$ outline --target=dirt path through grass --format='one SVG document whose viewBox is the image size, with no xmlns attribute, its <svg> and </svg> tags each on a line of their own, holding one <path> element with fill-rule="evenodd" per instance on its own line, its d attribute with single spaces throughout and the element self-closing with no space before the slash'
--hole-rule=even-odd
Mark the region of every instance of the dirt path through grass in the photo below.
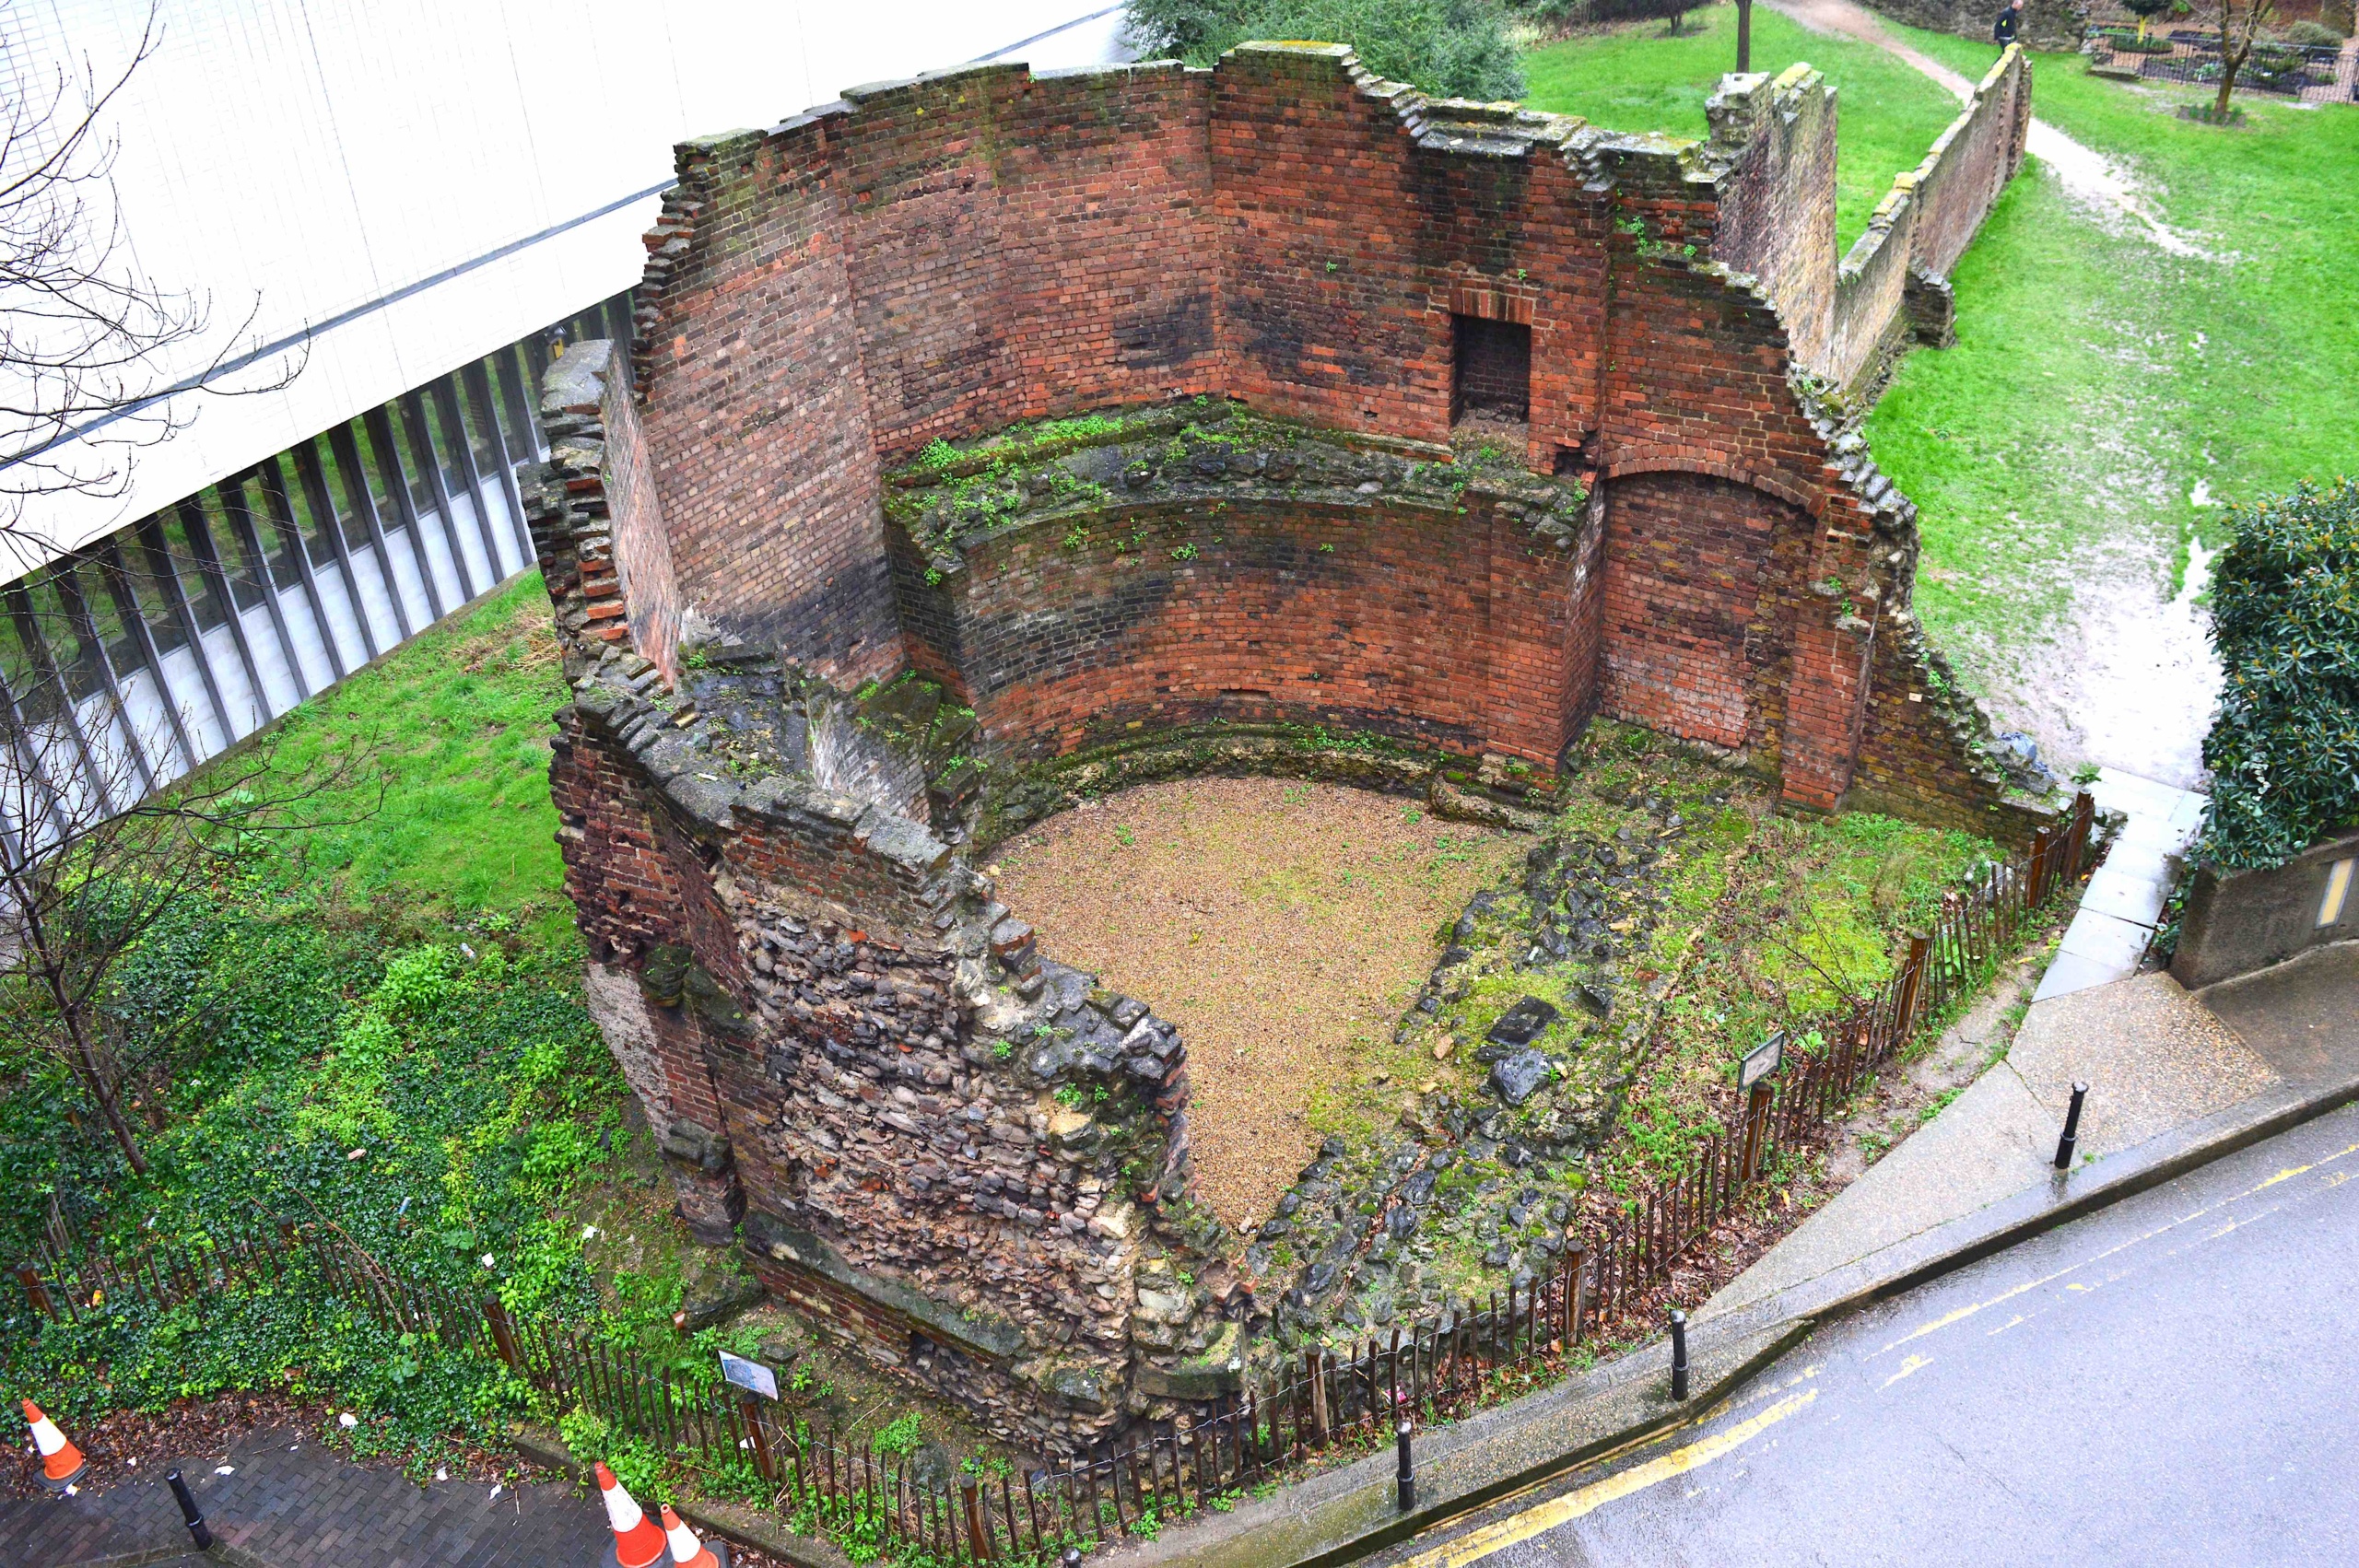
<svg viewBox="0 0 2359 1568">
<path fill-rule="evenodd" d="M 2201 256 L 2206 253 L 2189 238 L 2165 223 L 2134 180 L 2113 161 L 2036 116 L 2027 137 L 2027 151 L 2052 169 L 2074 200 L 2101 217 L 2139 232 L 2175 255 Z M 1882 49 L 1929 77 L 1964 102 L 1970 97 L 1976 82 L 1895 36 L 1875 14 L 1851 0 L 1764 0 L 1766 5 L 1813 31 L 1858 40 Z M 1993 43 L 1989 56 L 1994 64 L 1999 52 Z"/>
<path fill-rule="evenodd" d="M 1191 1059 L 1191 1130 L 1200 1191 L 1232 1225 L 1265 1217 L 1320 1142 L 1323 1110 L 1400 1059 L 1391 1032 L 1440 952 L 1437 935 L 1476 889 L 1523 851 L 1523 839 L 1431 818 L 1416 802 L 1340 787 L 1268 779 L 1204 778 L 1137 788 L 1059 815 L 1005 847 L 997 861 L 1003 898 L 1038 929 L 1044 953 L 1097 974 L 1105 985 L 1144 1000 L 1183 1027 Z"/>
<path fill-rule="evenodd" d="M 2074 55 L 2035 55 L 2031 159 L 1955 270 L 1960 344 L 1951 351 L 1910 356 L 1866 427 L 1877 460 L 1923 510 L 1918 610 L 2002 724 L 2030 731 L 2053 765 L 2094 762 L 2184 788 L 2202 783 L 2201 747 L 2221 685 L 2202 597 L 2209 555 L 2224 542 L 2222 500 L 2245 500 L 2346 465 L 2359 340 L 2319 328 L 2359 309 L 2359 266 L 2353 266 L 2359 187 L 2342 174 L 2359 134 L 2359 109 L 2239 98 L 2248 122 L 2231 130 L 2189 123 L 2177 111 L 2203 93 L 2093 78 Z M 1887 23 L 1848 0 L 1767 0 L 1800 24 L 1878 46 L 1957 92 L 1995 56 L 1991 45 Z"/>
</svg>

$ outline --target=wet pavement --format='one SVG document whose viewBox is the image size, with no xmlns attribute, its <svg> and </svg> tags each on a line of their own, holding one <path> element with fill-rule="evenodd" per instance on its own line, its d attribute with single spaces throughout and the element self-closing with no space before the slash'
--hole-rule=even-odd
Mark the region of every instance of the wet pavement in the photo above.
<svg viewBox="0 0 2359 1568">
<path fill-rule="evenodd" d="M 417 1486 L 393 1469 L 360 1466 L 334 1456 L 305 1433 L 282 1431 L 250 1434 L 221 1453 L 178 1463 L 217 1541 L 216 1553 L 252 1568 L 522 1568 L 595 1563 L 613 1539 L 596 1494 L 555 1482 L 494 1488 L 468 1480 Z M 55 1500 L 0 1501 L 0 1563 L 14 1568 L 110 1568 L 117 1564 L 214 1561 L 184 1555 L 192 1541 L 162 1476 L 171 1466 L 158 1462 L 152 1480 Z"/>
<path fill-rule="evenodd" d="M 2359 1442 L 2359 1337 L 2349 1331 L 2359 1268 L 2359 1112 L 2346 1107 L 1839 1323 L 1803 1344 L 1723 1408 L 1672 1437 L 1426 1536 L 1372 1561 L 1408 1568 L 1597 1564 L 1878 1563 L 2301 1564 L 2359 1562 L 2359 1491 L 2350 1484 L 2348 1456 Z"/>
</svg>

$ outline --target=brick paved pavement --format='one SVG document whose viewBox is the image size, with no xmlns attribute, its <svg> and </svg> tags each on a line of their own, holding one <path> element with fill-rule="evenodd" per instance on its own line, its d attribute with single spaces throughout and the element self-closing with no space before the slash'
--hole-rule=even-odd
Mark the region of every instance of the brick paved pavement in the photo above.
<svg viewBox="0 0 2359 1568">
<path fill-rule="evenodd" d="M 393 1470 L 364 1468 L 334 1457 L 305 1434 L 283 1430 L 243 1437 L 226 1455 L 202 1456 L 179 1464 L 217 1539 L 217 1557 L 254 1568 L 594 1568 L 611 1539 L 598 1500 L 555 1482 L 508 1488 L 493 1500 L 486 1483 L 460 1480 L 419 1488 Z M 0 1501 L 0 1563 L 11 1568 L 131 1568 L 132 1564 L 196 1565 L 207 1560 L 189 1554 L 190 1542 L 158 1464 L 153 1480 L 53 1502 Z"/>
</svg>

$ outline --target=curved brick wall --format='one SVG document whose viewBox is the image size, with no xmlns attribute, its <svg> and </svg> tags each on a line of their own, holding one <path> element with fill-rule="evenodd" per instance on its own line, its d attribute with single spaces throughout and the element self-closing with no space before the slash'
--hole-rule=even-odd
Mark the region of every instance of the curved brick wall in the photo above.
<svg viewBox="0 0 2359 1568">
<path fill-rule="evenodd" d="M 1732 750 L 1765 747 L 1775 755 L 1783 715 L 1762 698 L 1784 686 L 1778 666 L 1790 650 L 1797 612 L 1795 568 L 1809 557 L 1813 521 L 1803 510 L 1726 480 L 1678 472 L 1637 474 L 1609 486 L 1604 598 L 1607 706 L 1617 717 Z"/>
<path fill-rule="evenodd" d="M 1569 118 L 1426 99 L 1330 46 L 1251 44 L 1207 73 L 1163 64 L 1043 77 L 999 64 L 866 88 L 779 126 L 687 143 L 650 248 L 629 382 L 593 343 L 560 360 L 543 403 L 556 451 L 530 509 L 573 685 L 552 764 L 569 882 L 598 972 L 592 997 L 673 1164 L 682 1215 L 704 1235 L 738 1237 L 763 1280 L 883 1363 L 915 1372 L 1007 1432 L 1069 1449 L 1138 1416 L 1231 1387 L 1253 1292 L 1189 1196 L 1186 1052 L 1170 1026 L 1048 960 L 958 849 L 1057 806 L 1066 768 L 1188 766 L 1204 720 L 1270 720 L 1396 736 L 1419 749 L 1359 747 L 1351 775 L 1512 820 L 1594 712 L 1739 753 L 1803 810 L 1860 801 L 2013 837 L 2031 819 L 1974 748 L 1978 726 L 1907 617 L 1915 515 L 1821 401 L 1830 344 L 1892 340 L 1892 321 L 1833 322 L 1832 104 L 1816 76 L 1729 78 L 1708 143 L 1604 134 Z M 2025 99 L 2013 89 L 1954 133 L 1955 222 L 2013 155 L 1999 143 Z M 1499 415 L 1526 394 L 1526 421 L 1452 425 L 1467 383 Z M 1221 740 L 1249 766 L 1284 736 Z"/>
<path fill-rule="evenodd" d="M 1093 723 L 1319 716 L 1549 765 L 1589 713 L 1602 710 L 1746 754 L 1802 806 L 1835 809 L 1857 775 L 1884 615 L 1906 607 L 1914 536 L 1907 505 L 1858 453 L 1841 454 L 1802 373 L 1832 353 L 1846 381 L 1906 335 L 1897 283 L 1840 315 L 1831 236 L 1833 102 L 1814 73 L 1728 78 L 1707 144 L 1606 134 L 1571 118 L 1428 100 L 1325 45 L 1246 45 L 1208 72 L 1161 64 L 1041 77 L 996 64 L 866 88 L 775 128 L 687 143 L 651 250 L 635 354 L 647 469 L 673 577 L 628 585 L 672 626 L 689 609 L 846 685 L 916 664 L 977 704 L 991 744 L 1026 756 L 1081 744 Z M 1508 439 L 1529 473 L 1580 474 L 1614 518 L 1590 571 L 1508 542 L 1475 507 L 1453 538 L 1403 514 L 1357 534 L 1351 561 L 1315 560 L 1346 514 L 1246 496 L 1230 538 L 1186 513 L 1213 492 L 1126 496 L 1164 553 L 1190 547 L 1195 561 L 1124 572 L 1014 538 L 973 558 L 944 604 L 884 525 L 888 472 L 936 439 L 969 440 L 1027 419 L 1134 410 L 1202 396 L 1449 465 L 1454 354 L 1466 320 L 1529 333 L 1529 421 Z M 2013 53 L 1942 145 L 1982 171 L 1942 233 L 1969 227 L 2017 154 L 2023 67 Z M 1997 796 L 1964 755 L 1942 791 L 1963 814 L 1988 813 Z"/>
</svg>

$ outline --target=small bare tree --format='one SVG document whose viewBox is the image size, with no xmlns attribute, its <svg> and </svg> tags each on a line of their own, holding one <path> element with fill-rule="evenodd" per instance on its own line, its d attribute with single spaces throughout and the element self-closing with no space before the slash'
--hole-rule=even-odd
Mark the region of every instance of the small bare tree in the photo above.
<svg viewBox="0 0 2359 1568">
<path fill-rule="evenodd" d="M 109 500 L 127 494 L 136 451 L 169 439 L 189 423 L 188 393 L 248 394 L 284 388 L 303 367 L 306 342 L 276 356 L 251 341 L 258 298 L 235 331 L 215 333 L 210 295 L 163 288 L 147 279 L 131 254 L 111 184 L 118 146 L 104 126 L 107 111 L 161 40 L 153 6 L 128 64 L 109 76 L 84 58 L 78 67 L 61 66 L 46 89 L 22 94 L 0 110 L 0 580 L 36 566 L 50 552 L 28 514 L 46 499 L 71 495 Z"/>
<path fill-rule="evenodd" d="M 2231 99 L 2238 76 L 2250 60 L 2261 28 L 2274 17 L 2273 0 L 2213 0 L 2222 74 L 2212 111 L 2213 119 L 2225 123 L 2231 112 Z"/>
<path fill-rule="evenodd" d="M 50 1055 L 67 1069 L 135 1174 L 148 1170 L 125 1101 L 143 1087 L 149 1127 L 160 1129 L 169 1063 L 159 1059 L 157 1033 L 116 1005 L 115 985 L 125 958 L 175 909 L 230 875 L 274 837 L 293 831 L 360 820 L 381 802 L 382 783 L 360 809 L 331 814 L 319 808 L 356 779 L 361 746 L 296 776 L 280 769 L 266 739 L 145 800 L 131 748 L 139 743 L 131 715 L 101 698 L 76 700 L 62 671 L 0 686 L 0 1035 Z"/>
</svg>

